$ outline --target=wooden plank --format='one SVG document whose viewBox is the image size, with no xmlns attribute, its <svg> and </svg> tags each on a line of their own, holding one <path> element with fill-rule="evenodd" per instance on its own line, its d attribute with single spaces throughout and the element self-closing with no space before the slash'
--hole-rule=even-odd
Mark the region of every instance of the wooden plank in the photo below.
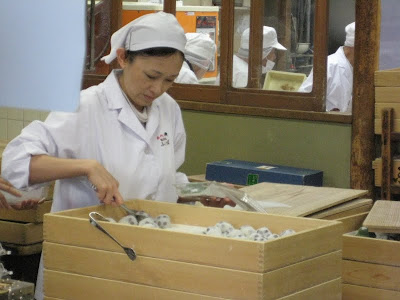
<svg viewBox="0 0 400 300">
<path fill-rule="evenodd" d="M 343 300 L 353 300 L 357 299 L 368 300 L 396 300 L 400 299 L 400 292 L 375 288 L 356 285 L 349 284 L 345 283 L 347 284 L 343 284 Z"/>
<path fill-rule="evenodd" d="M 290 228 L 295 230 L 296 234 L 262 243 L 178 232 L 102 222 L 103 226 L 123 244 L 134 248 L 138 255 L 142 255 L 173 260 L 189 262 L 249 271 L 262 272 L 274 269 L 326 253 L 341 249 L 341 241 L 340 237 L 342 233 L 341 223 L 332 221 L 272 215 L 266 214 L 218 209 L 141 200 L 126 202 L 128 207 L 139 210 L 143 210 L 154 216 L 165 212 L 170 216 L 173 223 L 203 226 L 211 226 L 222 220 L 229 222 L 236 228 L 248 224 L 256 228 L 268 226 L 272 232 L 279 232 Z M 95 206 L 47 214 L 45 216 L 44 236 L 46 241 L 123 253 L 122 249 L 101 232 L 89 224 L 88 215 L 89 211 L 97 211 L 105 216 L 114 217 L 123 209 L 109 206 Z M 156 239 L 164 247 L 154 247 L 153 244 Z M 79 233 L 71 236 L 71 231 Z"/>
<path fill-rule="evenodd" d="M 188 176 L 189 181 L 192 182 L 206 182 L 207 180 L 205 178 L 205 174 L 201 174 L 199 175 L 192 175 Z M 237 188 L 241 188 L 245 186 L 241 185 L 233 184 L 233 186 Z"/>
<path fill-rule="evenodd" d="M 342 227 L 343 233 L 346 233 L 357 230 L 362 226 L 362 222 L 364 221 L 368 214 L 368 212 L 364 212 L 366 213 L 362 213 L 346 217 L 337 219 L 336 221 L 338 221 L 342 223 Z"/>
<path fill-rule="evenodd" d="M 325 300 L 338 300 L 342 299 L 342 282 L 341 278 L 339 278 L 334 280 L 326 282 L 322 284 L 312 287 L 282 298 L 279 298 L 279 300 L 320 300 L 322 294 Z"/>
<path fill-rule="evenodd" d="M 28 255 L 37 254 L 41 252 L 42 250 L 42 242 L 37 243 L 28 245 L 19 245 L 15 244 L 3 243 L 2 244 L 6 249 L 11 250 L 13 255 L 25 256 Z"/>
<path fill-rule="evenodd" d="M 366 206 L 372 205 L 373 201 L 372 199 L 355 199 L 329 208 L 309 215 L 306 217 L 317 218 L 323 218 L 336 215 L 342 212 L 344 212 L 349 211 L 355 208 Z"/>
<path fill-rule="evenodd" d="M 400 186 L 400 159 L 392 159 L 392 176 L 391 181 L 392 185 L 396 186 Z M 378 158 L 373 161 L 373 162 L 372 166 L 375 171 L 375 186 L 379 186 L 380 188 L 382 181 L 382 159 Z"/>
<path fill-rule="evenodd" d="M 197 295 L 190 293 L 176 291 L 148 286 L 93 277 L 54 271 L 44 269 L 44 291 L 45 297 L 51 297 L 48 299 L 80 300 L 97 299 L 95 300 L 126 299 L 131 299 L 134 295 L 134 299 L 147 300 L 163 299 L 164 300 L 184 300 L 188 299 L 195 300 L 214 300 L 223 298 L 211 297 L 204 295 Z"/>
<path fill-rule="evenodd" d="M 395 68 L 393 69 L 376 71 L 375 74 L 375 86 L 379 87 L 400 86 L 400 68 Z"/>
<path fill-rule="evenodd" d="M 0 221 L 0 242 L 10 243 L 15 244 L 24 245 L 37 243 L 43 241 L 43 223 L 33 224 L 35 223 L 21 223 L 6 221 Z"/>
<path fill-rule="evenodd" d="M 327 220 L 339 220 L 345 218 L 350 217 L 364 213 L 368 213 L 372 207 L 372 202 L 371 204 L 358 207 L 339 213 L 322 218 L 322 219 Z"/>
<path fill-rule="evenodd" d="M 370 263 L 375 264 L 379 264 L 400 267 L 400 243 L 396 241 L 368 238 L 355 236 L 351 234 L 343 234 L 343 259 Z"/>
<path fill-rule="evenodd" d="M 386 200 L 390 200 L 391 198 L 392 169 L 392 142 L 391 135 L 393 131 L 393 109 L 389 108 L 382 109 L 382 130 L 381 141 L 382 163 L 382 172 L 381 176 L 382 180 L 381 185 L 381 199 Z"/>
<path fill-rule="evenodd" d="M 45 269 L 126 282 L 146 285 L 197 294 L 234 299 L 276 299 L 324 282 L 340 277 L 341 271 L 340 263 L 342 258 L 340 250 L 269 272 L 265 273 L 246 272 L 224 268 L 218 268 L 205 265 L 194 264 L 140 256 L 133 262 L 124 254 L 99 250 L 64 245 L 45 242 L 44 249 Z M 290 277 L 291 285 L 282 285 L 283 280 Z M 229 282 L 229 289 L 226 288 L 225 282 Z"/>
<path fill-rule="evenodd" d="M 363 224 L 371 231 L 375 232 L 392 233 L 400 233 L 400 202 L 396 201 L 385 201 L 379 200 L 375 202 L 375 203 L 369 214 L 365 220 Z"/>
<path fill-rule="evenodd" d="M 325 187 L 319 187 L 283 184 L 262 182 L 254 185 L 245 187 L 241 189 L 243 191 L 253 198 L 260 201 L 273 201 L 291 206 L 289 207 L 268 208 L 268 213 L 293 216 L 305 216 L 356 198 L 366 195 L 368 191 L 364 190 L 356 190 Z"/>
<path fill-rule="evenodd" d="M 381 119 L 382 117 L 382 113 L 383 109 L 388 108 L 392 108 L 394 111 L 393 119 L 400 119 L 400 102 L 398 103 L 375 103 L 375 119 Z"/>
<path fill-rule="evenodd" d="M 400 86 L 396 87 L 376 87 L 375 90 L 375 102 L 378 103 L 384 103 L 386 104 L 391 103 L 393 104 L 400 103 Z"/>
<path fill-rule="evenodd" d="M 400 291 L 400 268 L 391 266 L 352 261 L 347 260 L 343 260 L 342 264 L 343 270 L 342 278 L 344 283 L 348 283 L 353 284 L 384 289 Z"/>
</svg>

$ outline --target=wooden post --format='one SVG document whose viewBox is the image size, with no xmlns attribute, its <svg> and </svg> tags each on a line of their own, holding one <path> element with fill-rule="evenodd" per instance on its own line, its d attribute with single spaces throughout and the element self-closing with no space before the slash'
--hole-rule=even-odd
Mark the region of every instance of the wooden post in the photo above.
<svg viewBox="0 0 400 300">
<path fill-rule="evenodd" d="M 391 145 L 392 141 L 391 137 L 393 130 L 393 108 L 388 108 L 382 110 L 382 133 L 381 137 L 382 159 L 382 172 L 381 195 L 381 200 L 391 200 L 391 191 L 392 179 L 393 175 L 392 158 L 392 149 Z"/>
<path fill-rule="evenodd" d="M 351 177 L 350 181 L 351 188 L 358 189 L 365 189 L 369 190 L 369 197 L 373 197 L 373 192 L 374 186 L 373 177 L 372 162 L 375 156 L 374 145 L 374 106 L 375 100 L 374 73 L 378 68 L 380 33 L 380 0 L 356 0 L 356 25 L 355 48 L 353 102 L 353 110 L 352 114 L 353 118 L 352 135 L 351 164 Z"/>
</svg>

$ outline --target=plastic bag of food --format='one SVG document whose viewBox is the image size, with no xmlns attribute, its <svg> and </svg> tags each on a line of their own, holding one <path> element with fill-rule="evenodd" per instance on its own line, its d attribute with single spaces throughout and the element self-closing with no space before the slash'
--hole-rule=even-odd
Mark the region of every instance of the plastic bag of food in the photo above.
<svg viewBox="0 0 400 300">
<path fill-rule="evenodd" d="M 23 201 L 33 199 L 38 200 L 42 200 L 43 202 L 47 196 L 49 187 L 45 186 L 37 189 L 27 191 L 19 190 L 17 190 L 21 193 L 21 197 L 18 197 L 3 191 L 2 192 L 8 204 L 13 205 L 21 203 Z"/>
</svg>

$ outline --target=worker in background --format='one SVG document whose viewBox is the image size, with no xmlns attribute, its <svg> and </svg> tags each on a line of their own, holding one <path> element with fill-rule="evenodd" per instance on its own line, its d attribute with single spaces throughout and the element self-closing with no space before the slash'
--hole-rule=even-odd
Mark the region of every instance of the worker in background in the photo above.
<svg viewBox="0 0 400 300">
<path fill-rule="evenodd" d="M 352 109 L 353 76 L 354 52 L 355 28 L 355 21 L 345 27 L 346 37 L 344 46 L 339 47 L 335 53 L 328 56 L 327 63 L 327 79 L 326 102 L 326 111 L 338 111 L 351 113 Z M 313 81 L 313 70 L 300 87 L 298 91 L 307 93 L 312 91 Z"/>
<path fill-rule="evenodd" d="M 246 87 L 248 82 L 248 69 L 249 47 L 249 37 L 250 31 L 248 27 L 242 34 L 240 43 L 240 47 L 237 52 L 233 57 L 233 62 L 232 87 Z M 265 75 L 266 73 L 274 68 L 276 59 L 276 50 L 287 50 L 284 46 L 279 43 L 277 39 L 277 34 L 274 28 L 266 26 L 263 26 L 263 37 L 262 68 L 262 74 Z"/>
<path fill-rule="evenodd" d="M 213 68 L 213 66 L 215 59 L 216 49 L 216 45 L 214 41 L 210 38 L 208 34 L 200 33 L 186 33 L 187 42 L 185 48 L 184 52 L 185 58 L 182 67 L 178 76 L 175 81 L 176 83 L 193 84 L 198 84 L 200 79 L 202 79 L 208 70 Z"/>
<path fill-rule="evenodd" d="M 2 176 L 17 188 L 34 188 L 56 180 L 51 212 L 94 205 L 101 203 L 119 205 L 126 199 L 141 198 L 175 203 L 181 201 L 173 184 L 188 183 L 186 175 L 177 171 L 184 161 L 185 155 L 186 136 L 180 109 L 175 100 L 166 93 L 178 75 L 182 66 L 186 39 L 183 29 L 176 19 L 174 15 L 162 12 L 143 15 L 131 22 L 114 33 L 111 39 L 111 53 L 102 59 L 108 64 L 117 59 L 122 69 L 112 71 L 103 83 L 89 88 L 81 92 L 79 109 L 73 113 L 51 112 L 45 122 L 34 121 L 24 128 L 19 136 L 9 142 L 3 153 Z M 221 207 L 226 204 L 235 205 L 229 198 L 203 197 L 202 204 Z M 43 300 L 43 261 L 41 261 L 36 287 L 35 299 Z"/>
</svg>

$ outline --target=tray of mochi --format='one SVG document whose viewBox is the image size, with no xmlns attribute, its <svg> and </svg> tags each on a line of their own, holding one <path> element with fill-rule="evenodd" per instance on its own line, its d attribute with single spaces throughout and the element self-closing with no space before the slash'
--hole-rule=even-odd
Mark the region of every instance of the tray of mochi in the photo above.
<svg viewBox="0 0 400 300">
<path fill-rule="evenodd" d="M 267 227 L 255 228 L 249 225 L 243 225 L 238 228 L 236 228 L 228 222 L 222 220 L 211 226 L 206 227 L 191 225 L 172 223 L 169 215 L 165 214 L 161 214 L 156 216 L 152 216 L 144 211 L 129 210 L 130 212 L 125 216 L 118 220 L 108 217 L 102 216 L 110 222 L 150 228 L 155 228 L 172 231 L 204 235 L 208 235 L 216 237 L 221 237 L 247 240 L 263 242 L 296 233 L 294 229 L 288 228 L 280 232 L 273 232 Z"/>
</svg>

